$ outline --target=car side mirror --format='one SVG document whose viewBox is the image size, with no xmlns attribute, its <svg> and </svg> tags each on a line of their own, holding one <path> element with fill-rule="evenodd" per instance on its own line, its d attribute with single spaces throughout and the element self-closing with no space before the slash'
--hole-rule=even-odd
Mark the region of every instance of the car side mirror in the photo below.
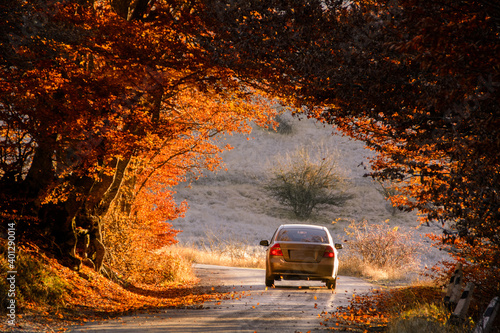
<svg viewBox="0 0 500 333">
<path fill-rule="evenodd" d="M 269 244 L 268 240 L 261 240 L 260 243 L 261 246 L 269 246 Z"/>
<path fill-rule="evenodd" d="M 334 245 L 336 249 L 343 249 L 343 245 L 339 243 L 335 243 L 335 245 Z"/>
</svg>

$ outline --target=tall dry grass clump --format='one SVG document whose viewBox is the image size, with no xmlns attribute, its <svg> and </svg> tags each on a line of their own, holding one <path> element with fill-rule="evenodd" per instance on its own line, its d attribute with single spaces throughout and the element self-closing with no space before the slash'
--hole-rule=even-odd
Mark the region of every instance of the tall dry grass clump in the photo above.
<svg viewBox="0 0 500 333">
<path fill-rule="evenodd" d="M 166 252 L 178 255 L 192 263 L 225 266 L 251 268 L 265 268 L 265 256 L 249 255 L 238 257 L 232 257 L 225 254 L 224 253 L 209 251 L 192 246 L 184 246 L 176 244 L 165 249 Z"/>
<path fill-rule="evenodd" d="M 390 227 L 386 221 L 379 224 L 370 224 L 366 221 L 358 223 L 352 222 L 345 230 L 348 238 L 346 248 L 340 268 L 342 274 L 364 276 L 376 280 L 393 280 L 404 279 L 408 273 L 413 272 L 417 269 L 419 262 L 419 256 L 422 249 L 420 244 L 414 240 L 414 234 L 410 231 L 403 232 L 397 227 Z"/>
</svg>

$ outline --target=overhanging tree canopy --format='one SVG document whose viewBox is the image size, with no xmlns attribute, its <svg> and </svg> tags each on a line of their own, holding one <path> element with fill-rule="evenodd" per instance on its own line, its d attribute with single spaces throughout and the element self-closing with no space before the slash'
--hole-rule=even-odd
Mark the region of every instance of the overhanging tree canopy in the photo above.
<svg viewBox="0 0 500 333">
<path fill-rule="evenodd" d="M 93 260 L 97 270 L 101 268 L 105 251 L 102 241 L 101 223 L 112 207 L 141 222 L 153 233 L 172 235 L 163 221 L 179 216 L 185 208 L 174 203 L 171 188 L 187 173 L 196 173 L 203 168 L 215 169 L 220 162 L 217 153 L 222 150 L 213 140 L 221 132 L 248 131 L 248 120 L 254 120 L 262 124 L 269 119 L 264 108 L 235 77 L 231 70 L 213 63 L 207 52 L 196 43 L 195 37 L 205 33 L 201 24 L 192 13 L 195 8 L 184 2 L 159 2 L 155 9 L 143 1 L 84 1 L 46 2 L 10 0 L 1 4 L 0 43 L 0 188 L 2 221 L 16 222 L 19 236 L 41 239 L 53 251 L 70 260 L 68 264 L 78 269 L 81 260 L 76 256 L 77 247 L 83 247 L 84 255 Z M 174 241 L 170 236 L 162 244 Z"/>
<path fill-rule="evenodd" d="M 476 0 L 451 0 L 428 2 L 410 0 L 390 1 L 322 1 L 276 0 L 267 2 L 251 1 L 209 1 L 206 7 L 205 17 L 213 32 L 206 40 L 221 65 L 233 68 L 243 80 L 267 89 L 303 110 L 310 116 L 335 125 L 347 134 L 366 142 L 379 155 L 372 161 L 373 177 L 397 180 L 404 186 L 402 192 L 393 198 L 396 203 L 407 208 L 420 210 L 428 220 L 452 223 L 456 231 L 452 234 L 473 244 L 489 244 L 497 255 L 480 257 L 475 253 L 475 260 L 483 260 L 487 266 L 500 267 L 500 202 L 498 194 L 500 189 L 500 132 L 500 8 L 496 2 Z"/>
<path fill-rule="evenodd" d="M 84 5 L 69 2 L 46 5 L 10 0 L 0 6 L 6 19 L 1 24 L 2 79 L 0 91 L 2 111 L 1 176 L 4 217 L 36 217 L 48 225 L 61 225 L 55 238 L 69 253 L 74 247 L 74 229 L 79 224 L 90 230 L 95 217 L 105 213 L 122 180 L 129 179 L 134 185 L 143 184 L 153 170 L 166 166 L 167 179 L 173 179 L 194 166 L 210 166 L 211 159 L 199 161 L 199 157 L 212 155 L 216 149 L 205 140 L 215 133 L 238 128 L 243 118 L 254 115 L 242 101 L 246 91 L 240 85 L 262 89 L 305 111 L 310 116 L 334 124 L 350 136 L 363 140 L 380 155 L 373 161 L 373 176 L 401 181 L 405 186 L 395 201 L 409 209 L 420 209 L 429 220 L 452 222 L 460 238 L 489 245 L 497 255 L 474 258 L 498 268 L 500 242 L 499 167 L 500 87 L 499 6 L 489 0 L 446 0 L 432 3 L 412 0 L 343 2 L 334 0 L 208 1 L 158 1 L 156 11 L 144 1 L 118 0 Z M 132 177 L 124 178 L 132 161 L 136 166 Z"/>
</svg>

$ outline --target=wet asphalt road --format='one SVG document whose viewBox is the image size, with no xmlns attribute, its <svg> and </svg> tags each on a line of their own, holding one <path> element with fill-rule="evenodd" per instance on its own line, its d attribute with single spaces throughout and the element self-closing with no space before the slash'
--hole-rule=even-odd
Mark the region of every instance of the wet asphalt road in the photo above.
<svg viewBox="0 0 500 333">
<path fill-rule="evenodd" d="M 328 290 L 321 281 L 277 281 L 274 288 L 266 288 L 264 284 L 264 270 L 227 267 L 207 265 L 196 265 L 196 271 L 202 286 L 228 292 L 227 299 L 204 303 L 202 307 L 193 307 L 182 309 L 169 309 L 153 314 L 141 314 L 72 328 L 69 332 L 107 332 L 111 333 L 156 332 L 186 333 L 191 332 L 260 332 L 319 332 L 326 331 L 320 324 L 320 313 L 333 311 L 337 306 L 346 305 L 354 293 L 358 294 L 368 292 L 373 286 L 359 278 L 339 276 L 336 291 Z"/>
</svg>

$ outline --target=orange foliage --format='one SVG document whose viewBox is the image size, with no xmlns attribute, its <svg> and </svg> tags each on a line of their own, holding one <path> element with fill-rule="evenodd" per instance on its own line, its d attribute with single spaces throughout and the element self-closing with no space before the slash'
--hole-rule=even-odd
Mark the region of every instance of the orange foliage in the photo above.
<svg viewBox="0 0 500 333">
<path fill-rule="evenodd" d="M 471 282 L 475 283 L 474 298 L 480 311 L 485 309 L 493 296 L 500 292 L 500 282 L 498 278 L 500 274 L 500 268 L 499 259 L 497 253 L 497 248 L 495 244 L 478 239 L 472 244 L 460 238 L 440 235 L 426 235 L 436 243 L 433 245 L 449 252 L 453 259 L 444 261 L 431 268 L 429 275 L 436 279 L 441 285 L 446 286 L 458 262 L 462 263 L 463 275 L 465 283 Z"/>
<path fill-rule="evenodd" d="M 264 100 L 253 97 L 254 91 L 237 79 L 233 70 L 214 64 L 210 54 L 197 40 L 208 33 L 194 11 L 181 10 L 174 16 L 174 6 L 184 7 L 182 3 L 157 3 L 154 16 L 127 20 L 118 15 L 110 2 L 99 2 L 93 7 L 74 1 L 46 4 L 11 0 L 0 6 L 10 17 L 0 28 L 10 37 L 10 44 L 3 41 L 0 94 L 0 133 L 7 139 L 0 141 L 0 183 L 6 204 L 0 209 L 2 216 L 18 216 L 13 210 L 40 218 L 36 224 L 20 225 L 29 237 L 30 231 L 43 229 L 54 242 L 69 247 L 62 250 L 72 256 L 74 245 L 73 237 L 76 230 L 87 233 L 99 245 L 99 223 L 115 218 L 126 219 L 139 225 L 128 229 L 128 238 L 149 250 L 173 243 L 176 231 L 164 222 L 181 216 L 187 207 L 186 203 L 176 204 L 172 188 L 188 175 L 199 176 L 204 169 L 215 170 L 222 164 L 218 154 L 227 147 L 216 141 L 222 133 L 250 132 L 249 121 L 262 125 L 267 124 L 272 113 Z M 26 13 L 37 13 L 46 19 L 30 36 L 18 35 L 27 29 Z M 11 199 L 26 196 L 26 203 Z M 110 243 L 112 238 L 108 228 L 107 235 Z M 78 257 L 74 260 L 74 267 L 78 267 Z M 65 226 L 56 230 L 55 225 Z"/>
<path fill-rule="evenodd" d="M 486 245 L 492 251 L 490 267 L 494 271 L 498 271 L 500 254 L 500 153 L 500 116 L 500 75 L 499 10 L 496 2 L 482 0 L 425 2 L 412 0 L 390 1 L 359 1 L 348 7 L 341 2 L 314 1 L 281 3 L 274 8 L 249 4 L 243 0 L 224 2 L 207 0 L 207 21 L 215 36 L 212 41 L 220 55 L 220 63 L 230 63 L 239 70 L 239 74 L 255 80 L 308 115 L 336 126 L 347 135 L 362 140 L 377 153 L 371 162 L 371 177 L 394 181 L 400 190 L 392 199 L 394 204 L 406 210 L 419 210 L 423 222 L 437 222 L 471 244 Z M 463 257 L 481 254 L 474 251 L 464 250 Z M 243 41 L 242 35 L 252 36 Z"/>
<path fill-rule="evenodd" d="M 441 291 L 435 288 L 425 287 L 407 287 L 387 290 L 377 290 L 370 294 L 364 295 L 353 295 L 349 306 L 342 306 L 337 308 L 335 312 L 331 313 L 324 313 L 322 325 L 334 330 L 342 330 L 360 332 L 365 332 L 378 331 L 382 328 L 386 327 L 389 322 L 400 315 L 403 311 L 413 308 L 417 302 L 427 302 L 437 304 L 441 301 Z"/>
</svg>

